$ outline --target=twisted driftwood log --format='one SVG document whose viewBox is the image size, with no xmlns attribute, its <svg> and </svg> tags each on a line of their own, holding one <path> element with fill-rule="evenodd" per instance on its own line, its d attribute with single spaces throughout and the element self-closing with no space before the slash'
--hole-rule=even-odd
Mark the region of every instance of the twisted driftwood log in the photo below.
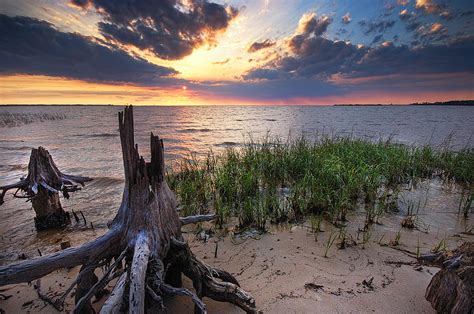
<svg viewBox="0 0 474 314">
<path fill-rule="evenodd" d="M 212 219 L 210 216 L 179 219 L 177 212 L 177 202 L 175 196 L 166 183 L 162 140 L 151 134 L 151 162 L 145 162 L 138 152 L 138 146 L 134 144 L 133 107 L 129 107 L 119 114 L 119 125 L 125 173 L 125 184 L 122 203 L 108 233 L 84 245 L 39 258 L 0 268 L 0 285 L 32 281 L 60 268 L 82 265 L 81 271 L 72 285 L 77 285 L 75 313 L 90 312 L 90 300 L 115 278 L 119 278 L 112 293 L 101 309 L 101 313 L 113 313 L 125 311 L 132 313 L 144 313 L 147 304 L 151 302 L 162 307 L 162 296 L 167 295 L 190 296 L 198 312 L 206 312 L 206 307 L 202 300 L 205 296 L 216 300 L 233 303 L 249 313 L 256 312 L 254 299 L 246 292 L 240 288 L 236 279 L 228 273 L 214 268 L 197 259 L 183 240 L 180 228 L 183 224 Z M 192 280 L 196 293 L 181 287 L 181 276 L 182 272 Z M 100 280 L 95 274 L 94 269 L 109 265 Z M 60 308 L 71 288 L 55 302 L 56 308 Z"/>
<path fill-rule="evenodd" d="M 421 256 L 420 260 L 427 264 L 442 267 L 440 271 L 434 275 L 430 283 L 427 288 L 425 297 L 431 304 L 434 309 L 439 313 L 454 313 L 452 314 L 472 313 L 474 309 L 474 242 L 466 242 L 452 252 L 441 252 L 433 254 L 426 254 Z"/>
<path fill-rule="evenodd" d="M 4 197 L 7 191 L 15 188 L 16 190 L 13 196 L 17 198 L 24 198 L 32 202 L 32 206 L 36 214 L 35 221 L 35 225 L 38 230 L 50 228 L 61 227 L 69 222 L 69 216 L 62 208 L 59 198 L 60 191 L 66 199 L 70 197 L 69 193 L 74 192 L 81 189 L 85 182 L 92 180 L 91 178 L 64 174 L 60 172 L 48 151 L 41 146 L 37 149 L 32 149 L 28 169 L 28 174 L 26 178 L 22 178 L 19 182 L 10 185 L 0 186 L 0 205 L 4 204 Z"/>
</svg>

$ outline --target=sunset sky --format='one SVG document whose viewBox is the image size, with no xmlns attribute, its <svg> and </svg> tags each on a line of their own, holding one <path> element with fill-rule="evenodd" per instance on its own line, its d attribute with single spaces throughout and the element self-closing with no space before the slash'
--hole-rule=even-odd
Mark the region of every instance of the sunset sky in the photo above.
<svg viewBox="0 0 474 314">
<path fill-rule="evenodd" d="M 208 1 L 202 0 L 50 0 L 0 0 L 0 104 L 135 104 L 139 105 L 250 104 L 401 103 L 474 99 L 474 5 L 472 0 L 445 1 L 441 0 L 359 0 L 355 1 L 249 0 Z"/>
</svg>

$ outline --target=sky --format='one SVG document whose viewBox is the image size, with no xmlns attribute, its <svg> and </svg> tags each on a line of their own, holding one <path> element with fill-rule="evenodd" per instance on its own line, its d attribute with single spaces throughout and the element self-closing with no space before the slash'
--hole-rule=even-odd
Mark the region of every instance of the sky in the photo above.
<svg viewBox="0 0 474 314">
<path fill-rule="evenodd" d="M 334 104 L 363 103 L 403 104 L 408 103 L 474 99 L 474 3 L 470 0 L 341 0 L 302 1 L 298 0 L 153 0 L 0 0 L 0 104 L 97 104 L 176 105 Z"/>
</svg>

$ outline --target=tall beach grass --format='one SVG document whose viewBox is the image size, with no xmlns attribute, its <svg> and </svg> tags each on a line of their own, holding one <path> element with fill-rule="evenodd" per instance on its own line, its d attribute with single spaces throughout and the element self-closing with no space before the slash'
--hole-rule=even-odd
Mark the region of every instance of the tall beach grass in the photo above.
<svg viewBox="0 0 474 314">
<path fill-rule="evenodd" d="M 217 156 L 211 152 L 203 159 L 187 158 L 175 165 L 168 175 L 171 187 L 177 193 L 185 214 L 198 214 L 213 211 L 219 216 L 218 224 L 222 224 L 232 217 L 237 217 L 240 226 L 251 226 L 262 228 L 269 222 L 276 223 L 291 220 L 300 220 L 310 215 L 320 215 L 337 225 L 345 222 L 348 213 L 360 206 L 365 207 L 367 224 L 374 223 L 383 212 L 396 209 L 398 196 L 403 186 L 415 186 L 423 180 L 439 177 L 446 183 L 459 185 L 463 192 L 463 200 L 460 209 L 466 217 L 471 209 L 474 177 L 474 152 L 467 148 L 458 152 L 426 146 L 417 147 L 398 144 L 387 141 L 373 141 L 362 139 L 324 136 L 312 141 L 302 138 L 285 141 L 266 138 L 258 142 L 249 141 L 240 148 L 229 148 Z"/>
</svg>

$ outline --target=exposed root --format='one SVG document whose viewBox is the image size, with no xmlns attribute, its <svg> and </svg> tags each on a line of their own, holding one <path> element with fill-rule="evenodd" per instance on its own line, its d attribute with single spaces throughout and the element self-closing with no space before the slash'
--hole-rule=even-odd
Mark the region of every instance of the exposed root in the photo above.
<svg viewBox="0 0 474 314">
<path fill-rule="evenodd" d="M 24 179 L 23 179 L 18 182 L 13 184 L 2 186 L 0 186 L 0 192 L 1 190 L 0 197 L 0 204 L 1 206 L 4 202 L 4 197 L 7 191 L 13 189 L 17 189 L 17 190 L 14 194 L 15 197 L 22 198 L 21 196 L 16 196 L 17 192 L 21 189 L 25 189 L 27 186 L 27 181 Z"/>
<path fill-rule="evenodd" d="M 202 313 L 207 313 L 206 306 L 198 296 L 187 289 L 185 288 L 176 288 L 164 283 L 160 286 L 161 291 L 165 293 L 170 295 L 185 296 L 191 297 L 192 300 L 195 305 L 201 312 Z"/>
<path fill-rule="evenodd" d="M 80 313 L 84 306 L 89 303 L 91 298 L 100 290 L 104 288 L 108 283 L 122 274 L 121 272 L 116 273 L 112 273 L 122 261 L 127 253 L 127 249 L 126 248 L 104 274 L 100 281 L 97 282 L 77 303 L 75 308 L 73 312 L 76 313 Z M 86 269 L 82 271 L 86 274 Z"/>
<path fill-rule="evenodd" d="M 34 285 L 34 287 L 37 293 L 39 298 L 49 304 L 53 306 L 56 310 L 61 311 L 62 311 L 62 305 L 58 303 L 58 300 L 54 300 L 46 295 L 47 294 L 42 293 L 41 288 L 41 281 L 39 278 Z"/>
<path fill-rule="evenodd" d="M 131 266 L 130 281 L 129 309 L 130 313 L 143 313 L 145 306 L 145 281 L 148 262 L 150 254 L 149 241 L 146 235 L 140 234 L 137 239 L 135 245 L 135 249 L 132 264 Z"/>
<path fill-rule="evenodd" d="M 100 314 L 120 313 L 122 307 L 123 297 L 125 289 L 127 277 L 127 273 L 123 272 L 117 282 L 111 294 L 102 307 L 100 311 Z"/>
<path fill-rule="evenodd" d="M 174 255 L 174 259 L 172 263 L 176 263 L 180 265 L 184 274 L 192 280 L 198 297 L 208 297 L 217 301 L 228 302 L 238 306 L 248 313 L 256 313 L 258 312 L 255 306 L 255 301 L 253 297 L 245 291 L 239 287 L 238 281 L 231 275 L 224 271 L 216 269 L 206 264 L 195 257 L 186 243 L 172 238 L 171 243 Z"/>
<path fill-rule="evenodd" d="M 119 234 L 113 231 L 109 232 L 93 241 L 85 244 L 79 247 L 69 248 L 65 250 L 45 256 L 29 260 L 26 260 L 16 264 L 0 267 L 0 286 L 10 284 L 33 281 L 54 271 L 63 268 L 69 268 L 81 265 L 94 260 L 99 261 L 108 256 L 113 256 L 116 250 L 114 246 L 119 239 Z"/>
</svg>

